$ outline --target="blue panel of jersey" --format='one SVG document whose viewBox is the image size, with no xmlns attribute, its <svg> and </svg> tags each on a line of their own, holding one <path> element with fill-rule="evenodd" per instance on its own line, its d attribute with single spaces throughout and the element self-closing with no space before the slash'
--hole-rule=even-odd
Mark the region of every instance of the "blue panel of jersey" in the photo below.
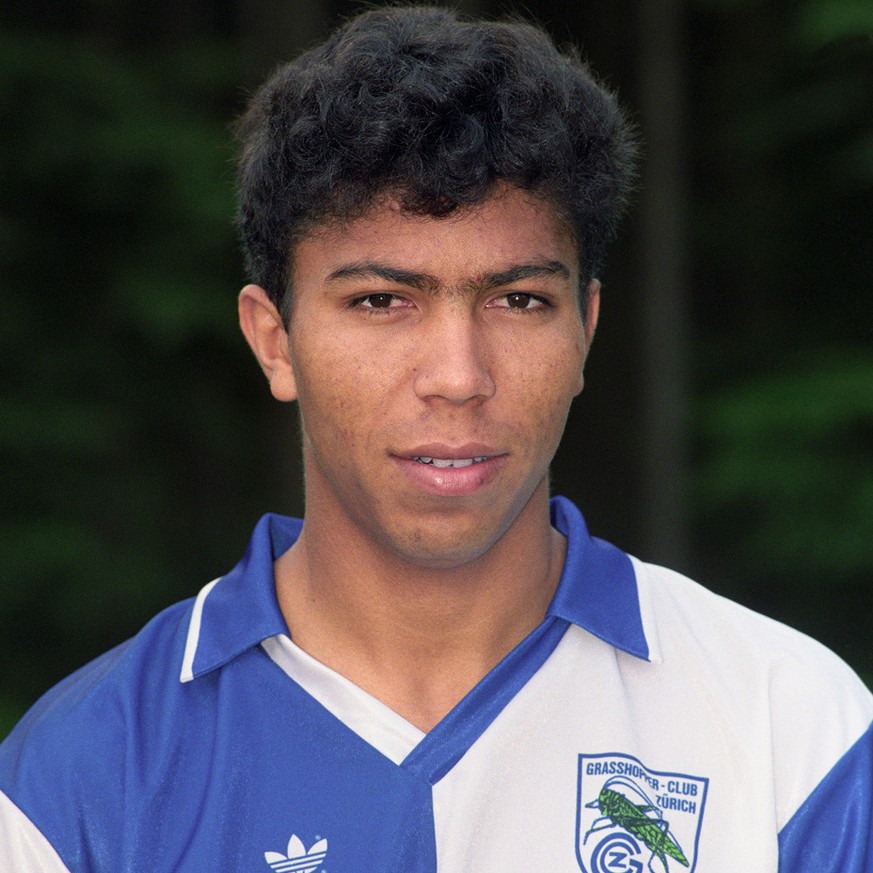
<svg viewBox="0 0 873 873">
<path fill-rule="evenodd" d="M 873 841 L 873 728 L 872 725 L 820 783 L 779 834 L 779 873 L 872 873 L 873 859 L 870 854 Z"/>
<path fill-rule="evenodd" d="M 287 629 L 276 600 L 271 562 L 293 542 L 301 522 L 267 516 L 259 523 L 244 559 L 206 596 L 191 682 L 178 681 L 189 632 L 192 600 L 172 607 L 146 626 L 137 637 L 60 683 L 31 710 L 0 748 L 0 785 L 75 873 L 142 869 L 188 871 L 234 869 L 269 870 L 265 853 L 283 856 L 293 835 L 306 848 L 327 839 L 326 870 L 398 870 L 407 873 L 434 873 L 436 864 L 432 786 L 450 770 L 553 651 L 571 621 L 643 658 L 648 654 L 630 559 L 618 550 L 589 537 L 578 509 L 557 497 L 552 504 L 553 522 L 569 539 L 565 570 L 546 621 L 512 651 L 398 767 L 336 718 L 281 670 L 257 643 Z"/>
<path fill-rule="evenodd" d="M 161 621 L 145 628 L 137 646 L 126 644 L 68 679 L 45 697 L 9 737 L 0 756 L 0 785 L 20 785 L 12 799 L 51 842 L 71 872 L 159 869 L 179 871 L 268 870 L 264 852 L 284 853 L 293 834 L 308 848 L 322 837 L 328 840 L 327 870 L 396 870 L 431 873 L 437 868 L 430 784 L 391 762 L 346 727 L 288 678 L 257 646 L 223 667 L 191 683 L 167 685 L 164 660 L 156 670 L 148 650 L 170 646 L 181 660 L 186 622 Z M 88 693 L 99 681 L 101 694 Z"/>
</svg>

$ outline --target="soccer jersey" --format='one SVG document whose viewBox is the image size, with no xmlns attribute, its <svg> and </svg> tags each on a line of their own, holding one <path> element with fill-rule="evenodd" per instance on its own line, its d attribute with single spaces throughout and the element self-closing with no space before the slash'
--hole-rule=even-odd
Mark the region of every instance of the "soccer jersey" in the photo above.
<svg viewBox="0 0 873 873">
<path fill-rule="evenodd" d="M 129 641 L 68 678 L 39 701 L 0 748 L 0 870 L 90 873 L 209 871 L 304 873 L 497 873 L 534 868 L 556 873 L 722 873 L 870 873 L 873 869 L 873 699 L 852 672 L 831 652 L 793 630 L 726 601 L 676 573 L 640 562 L 588 534 L 582 516 L 567 500 L 552 501 L 552 523 L 569 538 L 564 571 L 545 619 L 433 729 L 425 734 L 374 698 L 294 645 L 276 601 L 272 562 L 296 540 L 301 522 L 272 515 L 260 520 L 241 564 L 189 600 L 163 612 Z"/>
</svg>

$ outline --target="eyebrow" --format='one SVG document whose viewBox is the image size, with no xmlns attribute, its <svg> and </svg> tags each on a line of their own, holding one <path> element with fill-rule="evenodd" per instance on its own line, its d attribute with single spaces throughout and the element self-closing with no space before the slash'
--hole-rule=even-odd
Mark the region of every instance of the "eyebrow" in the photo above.
<svg viewBox="0 0 873 873">
<path fill-rule="evenodd" d="M 440 287 L 440 281 L 433 275 L 407 270 L 382 263 L 365 261 L 345 265 L 330 273 L 327 278 L 328 282 L 341 281 L 352 278 L 377 278 L 414 288 L 430 293 L 436 293 Z M 535 262 L 512 265 L 503 270 L 485 274 L 465 283 L 467 290 L 476 291 L 487 290 L 508 285 L 527 279 L 554 276 L 570 278 L 570 270 L 563 262 L 555 260 L 544 260 Z"/>
<path fill-rule="evenodd" d="M 435 291 L 439 286 L 438 279 L 428 274 L 410 271 L 377 262 L 358 262 L 341 267 L 329 274 L 327 278 L 329 282 L 346 280 L 352 278 L 378 278 L 426 291 Z"/>
<path fill-rule="evenodd" d="M 481 281 L 476 283 L 485 290 L 510 284 L 530 278 L 540 278 L 557 275 L 563 278 L 570 278 L 570 270 L 564 263 L 554 260 L 514 265 L 500 272 L 485 274 Z"/>
</svg>

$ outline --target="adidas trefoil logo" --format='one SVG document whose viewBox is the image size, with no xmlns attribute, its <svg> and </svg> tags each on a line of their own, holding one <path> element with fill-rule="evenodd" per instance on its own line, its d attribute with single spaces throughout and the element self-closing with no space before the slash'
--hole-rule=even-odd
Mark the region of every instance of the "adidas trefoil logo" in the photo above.
<svg viewBox="0 0 873 873">
<path fill-rule="evenodd" d="M 287 846 L 287 856 L 277 852 L 265 851 L 265 858 L 270 867 L 278 873 L 316 873 L 324 860 L 328 846 L 327 839 L 320 839 L 307 850 L 297 835 L 292 835 Z"/>
</svg>

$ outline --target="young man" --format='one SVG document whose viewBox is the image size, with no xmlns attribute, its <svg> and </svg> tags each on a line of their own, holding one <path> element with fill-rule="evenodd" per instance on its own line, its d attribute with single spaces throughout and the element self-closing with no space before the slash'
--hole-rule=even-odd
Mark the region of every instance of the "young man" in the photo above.
<svg viewBox="0 0 873 873">
<path fill-rule="evenodd" d="M 630 182 L 633 140 L 613 101 L 574 59 L 561 56 L 541 33 L 523 25 L 466 23 L 444 10 L 397 9 L 369 12 L 278 73 L 256 96 L 242 126 L 241 225 L 253 281 L 239 296 L 240 323 L 276 399 L 299 404 L 306 475 L 306 523 L 267 515 L 239 566 L 49 693 L 21 723 L 0 752 L 0 871 L 424 871 L 493 873 L 535 866 L 556 873 L 583 871 L 859 873 L 871 870 L 871 695 L 835 656 L 793 631 L 722 600 L 674 573 L 647 565 L 590 536 L 574 505 L 548 495 L 548 472 L 597 325 L 600 269 Z"/>
</svg>

